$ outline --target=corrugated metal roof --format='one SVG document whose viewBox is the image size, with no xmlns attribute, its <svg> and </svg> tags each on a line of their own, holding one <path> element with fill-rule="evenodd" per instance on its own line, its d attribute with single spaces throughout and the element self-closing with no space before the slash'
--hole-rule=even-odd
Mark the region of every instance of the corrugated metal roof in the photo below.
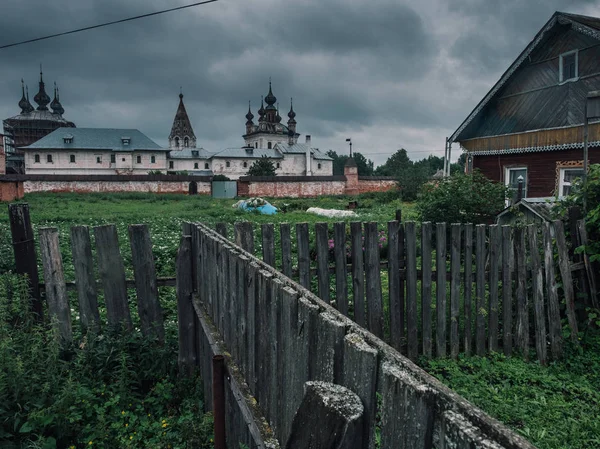
<svg viewBox="0 0 600 449">
<path fill-rule="evenodd" d="M 542 221 L 551 221 L 555 218 L 552 209 L 556 202 L 556 197 L 540 197 L 538 198 L 523 198 L 518 202 L 508 207 L 497 215 L 496 222 L 498 224 L 506 224 L 512 222 L 515 217 L 515 211 L 527 209 Z"/>
<path fill-rule="evenodd" d="M 124 151 L 144 150 L 159 151 L 167 151 L 137 129 L 84 128 L 59 128 L 24 149 L 37 149 L 70 150 L 74 149 L 83 150 L 101 150 Z M 72 143 L 65 143 L 64 138 L 69 135 L 72 136 Z M 129 145 L 124 144 L 122 138 L 130 138 Z"/>
<path fill-rule="evenodd" d="M 171 150 L 169 154 L 169 158 L 174 159 L 209 159 L 215 154 L 202 148 L 184 148 L 179 150 Z"/>
<path fill-rule="evenodd" d="M 282 159 L 283 155 L 276 149 L 252 148 L 243 147 L 241 148 L 227 148 L 220 151 L 212 155 L 213 158 L 260 158 L 264 156 L 274 159 Z"/>
<path fill-rule="evenodd" d="M 291 145 L 284 143 L 278 143 L 274 146 L 283 153 L 286 154 L 305 154 L 310 149 L 311 153 L 316 160 L 333 160 L 331 158 L 316 148 L 311 148 L 308 144 L 304 143 L 296 143 Z"/>
</svg>

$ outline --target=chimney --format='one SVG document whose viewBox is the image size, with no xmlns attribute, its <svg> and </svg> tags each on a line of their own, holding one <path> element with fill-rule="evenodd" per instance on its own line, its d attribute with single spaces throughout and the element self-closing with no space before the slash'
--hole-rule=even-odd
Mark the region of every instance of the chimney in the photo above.
<svg viewBox="0 0 600 449">
<path fill-rule="evenodd" d="M 306 135 L 306 144 L 309 145 L 311 144 L 311 135 Z"/>
</svg>

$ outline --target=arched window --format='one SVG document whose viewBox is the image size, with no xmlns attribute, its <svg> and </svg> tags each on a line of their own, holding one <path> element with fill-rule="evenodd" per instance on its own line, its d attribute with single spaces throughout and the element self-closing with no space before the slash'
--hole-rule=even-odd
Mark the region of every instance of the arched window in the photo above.
<svg viewBox="0 0 600 449">
<path fill-rule="evenodd" d="M 258 142 L 255 142 L 255 148 L 258 148 Z"/>
<path fill-rule="evenodd" d="M 204 165 L 205 169 L 207 169 L 208 171 L 209 167 L 209 163 L 205 163 Z"/>
<path fill-rule="evenodd" d="M 187 147 L 185 148 L 189 147 L 189 139 L 190 138 L 186 137 L 184 139 L 184 147 Z"/>
<path fill-rule="evenodd" d="M 226 167 L 230 167 L 230 161 L 226 161 Z"/>
<path fill-rule="evenodd" d="M 175 137 L 175 147 L 178 148 L 179 148 L 180 144 L 180 140 L 179 137 Z"/>
<path fill-rule="evenodd" d="M 320 169 L 321 169 L 322 166 L 321 163 L 318 163 L 318 164 L 317 168 Z"/>
<path fill-rule="evenodd" d="M 276 168 L 279 169 L 280 168 L 280 164 L 279 161 L 276 165 Z"/>
<path fill-rule="evenodd" d="M 268 142 L 268 149 L 272 149 L 272 142 Z"/>
</svg>

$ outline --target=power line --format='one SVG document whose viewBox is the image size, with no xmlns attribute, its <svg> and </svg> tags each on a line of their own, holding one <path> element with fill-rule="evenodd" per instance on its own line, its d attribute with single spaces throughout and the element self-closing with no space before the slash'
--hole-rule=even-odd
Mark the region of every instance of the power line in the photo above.
<svg viewBox="0 0 600 449">
<path fill-rule="evenodd" d="M 23 41 L 0 46 L 0 50 L 20 45 L 57 37 L 98 28 L 115 24 L 122 23 L 165 13 L 184 9 L 211 3 L 218 1 L 219 0 L 207 0 L 191 4 L 168 9 L 145 14 L 100 24 L 77 29 L 46 36 Z"/>
</svg>

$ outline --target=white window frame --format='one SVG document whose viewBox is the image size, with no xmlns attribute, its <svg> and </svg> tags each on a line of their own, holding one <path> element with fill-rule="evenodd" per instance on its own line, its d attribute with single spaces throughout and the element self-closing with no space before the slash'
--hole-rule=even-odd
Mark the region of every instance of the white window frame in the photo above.
<svg viewBox="0 0 600 449">
<path fill-rule="evenodd" d="M 514 171 L 521 170 L 525 170 L 526 172 L 525 178 L 523 184 L 523 198 L 527 198 L 528 188 L 527 190 L 528 180 L 528 166 L 509 166 L 505 168 L 505 174 L 504 172 L 505 178 L 504 183 L 507 188 L 510 188 L 510 172 L 514 170 Z M 512 202 L 512 198 L 507 198 L 507 205 L 510 205 Z"/>
<path fill-rule="evenodd" d="M 568 182 L 564 180 L 564 178 L 565 172 L 570 171 L 583 171 L 583 166 L 579 167 L 563 167 L 559 169 L 559 186 L 558 195 L 559 199 L 564 197 L 563 192 L 563 188 L 568 186 L 568 188 L 572 186 L 571 182 Z"/>
<path fill-rule="evenodd" d="M 578 60 L 578 50 L 573 50 L 568 52 L 562 53 L 559 58 L 559 85 L 567 82 L 577 81 L 579 79 Z M 575 54 L 575 77 L 566 79 L 564 79 L 563 66 L 563 61 L 564 57 L 568 56 L 574 54 Z"/>
</svg>

